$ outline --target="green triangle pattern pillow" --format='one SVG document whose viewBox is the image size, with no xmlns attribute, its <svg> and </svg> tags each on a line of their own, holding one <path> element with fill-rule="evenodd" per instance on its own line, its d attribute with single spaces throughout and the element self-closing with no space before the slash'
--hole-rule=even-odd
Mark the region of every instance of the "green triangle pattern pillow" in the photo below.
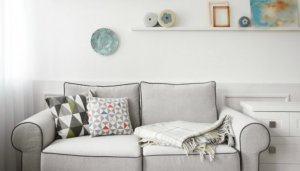
<svg viewBox="0 0 300 171">
<path fill-rule="evenodd" d="M 46 99 L 46 102 L 55 120 L 55 123 L 57 131 L 59 136 L 64 139 L 69 138 L 82 136 L 87 135 L 89 135 L 89 126 L 86 105 L 86 96 L 82 95 L 76 95 L 74 96 L 51 97 L 50 97 Z"/>
</svg>

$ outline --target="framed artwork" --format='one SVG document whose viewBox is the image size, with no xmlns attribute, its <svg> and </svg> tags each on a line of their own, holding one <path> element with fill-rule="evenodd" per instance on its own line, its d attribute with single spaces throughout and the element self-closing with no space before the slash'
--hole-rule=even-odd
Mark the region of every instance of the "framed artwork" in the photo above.
<svg viewBox="0 0 300 171">
<path fill-rule="evenodd" d="M 230 27 L 230 10 L 229 6 L 214 6 L 213 9 L 213 26 L 216 27 Z"/>
<path fill-rule="evenodd" d="M 299 27 L 298 14 L 298 1 L 296 0 L 250 0 L 251 11 L 252 15 L 252 25 L 255 27 Z"/>
<path fill-rule="evenodd" d="M 229 5 L 228 1 L 209 1 L 207 2 L 208 14 L 208 25 L 209 27 L 213 27 L 213 18 L 211 17 L 213 14 L 212 12 L 213 6 L 227 6 Z"/>
</svg>

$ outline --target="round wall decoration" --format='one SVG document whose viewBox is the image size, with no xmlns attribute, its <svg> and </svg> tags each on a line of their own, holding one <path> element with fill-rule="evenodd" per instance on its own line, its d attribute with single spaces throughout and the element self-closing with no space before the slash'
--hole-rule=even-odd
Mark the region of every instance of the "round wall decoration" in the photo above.
<svg viewBox="0 0 300 171">
<path fill-rule="evenodd" d="M 149 13 L 147 13 L 144 17 L 144 24 L 148 27 L 152 27 L 156 26 L 158 22 L 158 18 L 156 14 L 151 12 Z"/>
<path fill-rule="evenodd" d="M 102 55 L 109 55 L 115 52 L 119 44 L 118 39 L 116 35 L 112 30 L 106 28 L 102 28 L 97 30 L 93 33 L 91 40 L 91 44 L 94 51 Z"/>
<path fill-rule="evenodd" d="M 240 27 L 249 27 L 250 25 L 250 19 L 247 17 L 244 16 L 239 19 L 239 23 Z"/>
<path fill-rule="evenodd" d="M 166 9 L 167 10 L 164 10 L 159 14 L 158 19 L 159 24 L 164 27 L 170 27 L 174 25 L 176 20 L 176 16 L 174 12 L 170 10 Z"/>
</svg>

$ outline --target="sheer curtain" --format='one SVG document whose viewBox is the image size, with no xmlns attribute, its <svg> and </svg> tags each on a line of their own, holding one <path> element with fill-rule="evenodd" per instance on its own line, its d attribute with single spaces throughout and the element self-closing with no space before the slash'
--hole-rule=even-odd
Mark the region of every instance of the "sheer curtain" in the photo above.
<svg viewBox="0 0 300 171">
<path fill-rule="evenodd" d="M 28 28 L 26 25 L 26 15 L 23 4 L 27 2 L 23 0 L 0 0 L 0 171 L 12 171 L 21 170 L 20 165 L 20 154 L 14 150 L 11 144 L 11 133 L 15 125 L 33 114 L 33 103 L 30 67 L 30 55 L 28 46 Z"/>
</svg>

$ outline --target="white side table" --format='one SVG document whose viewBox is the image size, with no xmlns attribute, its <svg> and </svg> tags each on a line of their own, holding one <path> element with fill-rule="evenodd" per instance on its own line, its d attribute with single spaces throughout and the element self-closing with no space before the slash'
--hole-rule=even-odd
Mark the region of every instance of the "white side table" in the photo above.
<svg viewBox="0 0 300 171">
<path fill-rule="evenodd" d="M 257 120 L 267 127 L 270 133 L 271 137 L 271 143 L 269 148 L 270 149 L 260 154 L 260 171 L 300 171 L 300 102 L 274 102 L 252 101 L 243 101 L 239 103 L 243 108 L 243 113 Z"/>
</svg>

